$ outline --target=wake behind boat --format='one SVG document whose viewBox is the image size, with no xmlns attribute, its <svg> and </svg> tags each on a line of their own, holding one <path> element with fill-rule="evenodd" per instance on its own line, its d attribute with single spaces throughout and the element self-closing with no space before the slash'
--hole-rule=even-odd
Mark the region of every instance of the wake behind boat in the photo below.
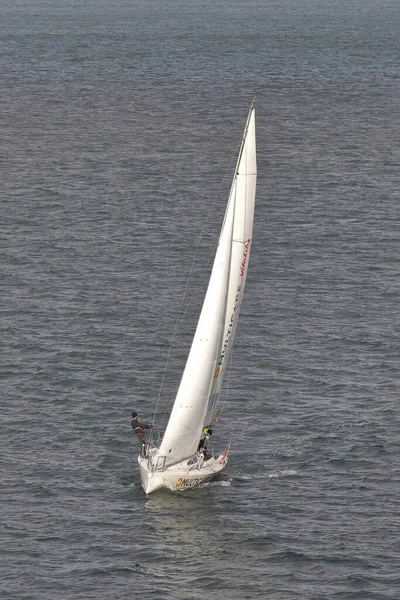
<svg viewBox="0 0 400 600">
<path fill-rule="evenodd" d="M 255 103 L 250 108 L 244 132 L 208 287 L 191 347 L 167 427 L 159 447 L 152 441 L 138 458 L 142 486 L 146 495 L 160 488 L 181 489 L 191 488 L 214 479 L 227 464 L 229 447 L 216 457 L 207 454 L 207 443 L 210 432 L 214 424 L 224 378 L 228 365 L 243 297 L 249 261 L 253 224 L 256 183 Z"/>
</svg>

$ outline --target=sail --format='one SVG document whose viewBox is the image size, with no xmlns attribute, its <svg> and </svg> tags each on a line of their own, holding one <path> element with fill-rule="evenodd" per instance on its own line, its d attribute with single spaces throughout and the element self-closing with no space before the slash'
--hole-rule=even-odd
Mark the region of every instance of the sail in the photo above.
<svg viewBox="0 0 400 600">
<path fill-rule="evenodd" d="M 249 258 L 253 223 L 256 177 L 255 118 L 253 105 L 249 113 L 243 138 L 216 254 L 206 295 L 193 341 L 171 414 L 158 454 L 158 458 L 164 458 L 164 465 L 167 466 L 189 457 L 196 452 L 201 434 L 203 425 L 212 424 L 231 350 L 244 290 Z"/>
<path fill-rule="evenodd" d="M 221 232 L 208 287 L 195 334 L 174 404 L 166 430 L 159 451 L 159 457 L 165 458 L 165 465 L 172 464 L 193 455 L 197 449 L 208 403 L 213 377 L 219 357 L 224 327 L 229 286 L 229 277 L 231 260 L 234 216 L 234 203 L 227 212 Z"/>
<path fill-rule="evenodd" d="M 243 297 L 248 268 L 252 236 L 257 173 L 256 160 L 255 113 L 254 106 L 250 111 L 239 157 L 236 172 L 232 186 L 228 209 L 231 202 L 235 204 L 233 232 L 233 240 L 226 315 L 220 354 L 213 380 L 208 407 L 204 422 L 204 426 L 212 426 L 215 416 L 224 378 L 228 365 Z"/>
</svg>

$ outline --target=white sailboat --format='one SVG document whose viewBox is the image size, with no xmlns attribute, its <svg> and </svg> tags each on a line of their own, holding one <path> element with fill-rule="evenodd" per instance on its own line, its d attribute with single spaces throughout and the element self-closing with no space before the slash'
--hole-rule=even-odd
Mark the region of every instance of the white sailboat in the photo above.
<svg viewBox="0 0 400 600">
<path fill-rule="evenodd" d="M 173 489 L 191 488 L 214 479 L 226 465 L 228 460 L 228 448 L 217 456 L 209 456 L 198 449 L 204 428 L 212 428 L 226 370 L 228 365 L 244 291 L 248 267 L 252 234 L 256 184 L 255 103 L 250 108 L 244 132 L 208 287 L 191 347 L 172 410 L 162 441 L 158 447 L 153 443 L 147 444 L 145 454 L 138 457 L 142 487 L 147 495 L 162 487 Z"/>
</svg>

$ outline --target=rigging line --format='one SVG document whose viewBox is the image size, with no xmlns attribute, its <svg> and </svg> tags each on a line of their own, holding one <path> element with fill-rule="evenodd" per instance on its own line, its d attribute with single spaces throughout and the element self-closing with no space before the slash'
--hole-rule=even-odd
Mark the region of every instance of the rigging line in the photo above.
<svg viewBox="0 0 400 600">
<path fill-rule="evenodd" d="M 212 260 L 212 253 L 207 261 L 207 262 L 203 270 L 198 279 L 198 282 L 192 290 L 191 295 L 188 302 L 186 302 L 186 306 L 185 310 L 183 310 L 179 316 L 179 320 L 177 324 L 176 330 L 171 342 L 175 340 L 178 330 L 182 323 L 188 311 L 191 304 L 196 293 L 200 287 L 200 283 L 203 279 L 205 272 L 207 271 Z M 188 290 L 188 286 L 185 291 L 185 295 Z M 213 249 L 215 250 L 215 246 Z"/>
<path fill-rule="evenodd" d="M 205 273 L 208 269 L 218 243 L 214 247 L 200 276 L 198 279 L 198 283 L 192 288 L 192 294 L 186 305 L 186 309 L 182 313 L 176 327 L 175 332 L 171 341 L 171 345 L 178 329 L 182 323 L 197 291 L 203 278 Z M 226 172 L 218 190 L 203 227 L 199 238 L 194 259 L 192 265 L 192 267 L 186 287 L 184 297 L 185 301 L 187 292 L 189 288 L 189 281 L 192 274 L 200 243 L 203 235 L 210 235 L 216 238 L 217 237 L 219 243 L 219 237 L 206 230 L 205 227 L 207 223 L 226 176 L 227 172 Z M 239 149 L 242 154 L 244 148 L 243 144 L 244 142 L 242 137 L 241 143 L 237 144 L 233 157 Z M 238 243 L 244 243 L 245 239 L 241 240 L 233 239 L 233 242 Z M 249 119 L 246 125 L 246 134 L 249 124 Z M 236 172 L 238 167 L 239 159 L 237 159 Z M 253 106 L 256 99 L 253 99 L 252 108 Z M 230 161 L 232 164 L 233 156 Z M 182 308 L 183 301 L 181 305 Z"/>
<path fill-rule="evenodd" d="M 216 235 L 206 230 L 207 225 L 211 214 L 213 210 L 222 187 L 227 176 L 231 170 L 231 165 L 235 156 L 242 145 L 243 141 L 242 139 L 237 145 L 234 151 L 216 194 L 201 231 L 199 237 L 195 253 L 186 286 L 181 306 L 180 316 L 178 318 L 177 323 L 173 337 L 171 341 L 171 344 L 176 333 L 184 319 L 196 293 L 200 287 L 200 283 L 203 279 L 204 275 L 208 270 L 219 242 L 219 234 Z M 203 270 L 198 278 L 198 282 L 192 289 L 192 293 L 188 302 L 186 301 L 187 293 L 198 253 L 199 248 L 203 235 L 210 235 L 218 240 L 212 249 Z M 183 312 L 182 308 L 185 301 L 186 304 L 186 308 Z"/>
<path fill-rule="evenodd" d="M 219 237 L 214 233 L 213 232 L 204 230 L 203 233 L 203 235 L 208 235 L 214 238 L 215 238 Z"/>
<path fill-rule="evenodd" d="M 179 336 L 179 331 L 176 336 L 173 340 L 173 343 L 177 345 L 181 345 L 182 347 L 186 347 L 187 345 L 187 341 L 181 341 L 178 336 Z"/>
<path fill-rule="evenodd" d="M 177 343 L 184 347 L 188 344 L 185 342 L 181 342 L 178 337 L 179 329 L 187 312 L 196 292 L 200 286 L 199 281 L 193 289 L 189 302 L 186 302 L 186 308 L 183 312 L 182 307 L 188 292 L 190 275 L 185 289 L 183 300 L 182 300 L 180 309 L 178 312 L 178 316 L 174 331 L 171 338 L 169 348 L 167 359 L 164 370 L 163 375 L 162 382 L 156 407 L 156 410 L 154 414 L 153 421 L 154 422 L 159 401 L 161 397 L 162 389 L 166 373 L 169 358 L 172 350 L 173 344 Z M 200 277 L 200 281 L 201 280 L 211 261 L 212 255 L 208 260 L 207 264 L 204 269 Z M 163 422 L 168 411 L 166 407 L 163 414 L 162 419 Z M 179 388 L 179 384 L 175 391 L 175 397 Z M 192 267 L 193 270 L 193 264 Z"/>
<path fill-rule="evenodd" d="M 228 165 L 208 213 L 199 236 L 189 275 L 187 281 L 178 313 L 178 315 L 173 334 L 170 342 L 165 365 L 159 391 L 153 416 L 153 420 L 152 423 L 154 424 L 161 396 L 172 348 L 172 344 L 178 329 L 188 309 L 184 311 L 182 317 L 183 306 L 185 302 L 190 280 L 192 275 L 202 237 L 215 204 L 229 171 L 238 147 L 242 147 L 242 140 L 237 145 Z"/>
<path fill-rule="evenodd" d="M 160 429 L 162 429 L 162 425 L 166 420 L 166 416 L 168 412 L 168 408 L 166 407 L 162 415 L 160 423 Z M 174 395 L 175 397 L 179 388 L 179 384 L 175 389 Z"/>
</svg>

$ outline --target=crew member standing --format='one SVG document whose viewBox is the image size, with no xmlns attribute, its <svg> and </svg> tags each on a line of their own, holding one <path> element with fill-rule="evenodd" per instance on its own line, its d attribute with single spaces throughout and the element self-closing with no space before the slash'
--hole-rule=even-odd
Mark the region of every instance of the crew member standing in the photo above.
<svg viewBox="0 0 400 600">
<path fill-rule="evenodd" d="M 136 412 L 132 412 L 131 421 L 131 425 L 142 447 L 142 453 L 144 450 L 145 442 L 144 433 L 144 429 L 149 429 L 149 430 L 153 429 L 153 425 L 152 424 L 148 424 L 140 423 L 139 420 L 138 416 Z"/>
<path fill-rule="evenodd" d="M 207 453 L 207 444 L 212 435 L 213 431 L 212 429 L 208 427 L 204 427 L 201 432 L 205 435 L 204 436 L 200 441 L 199 443 L 197 452 L 201 454 L 202 453 L 203 453 L 204 459 L 207 460 L 212 457 Z"/>
</svg>

